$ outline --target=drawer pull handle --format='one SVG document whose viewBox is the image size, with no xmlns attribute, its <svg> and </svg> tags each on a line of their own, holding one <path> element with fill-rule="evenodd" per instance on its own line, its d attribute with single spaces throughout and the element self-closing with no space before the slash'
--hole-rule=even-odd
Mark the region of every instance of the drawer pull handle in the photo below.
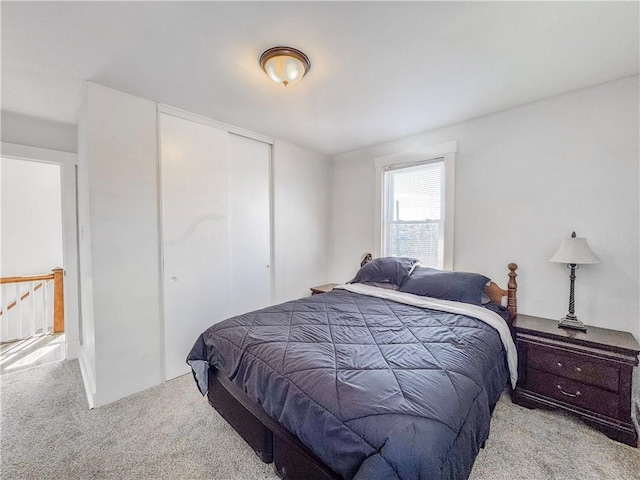
<svg viewBox="0 0 640 480">
<path fill-rule="evenodd" d="M 560 367 L 564 366 L 563 365 L 561 362 L 557 362 L 557 366 Z"/>
<path fill-rule="evenodd" d="M 574 394 L 567 392 L 563 390 L 561 385 L 558 384 L 557 387 L 563 395 L 568 396 L 574 398 L 582 395 L 580 391 L 576 391 L 576 393 Z"/>
</svg>

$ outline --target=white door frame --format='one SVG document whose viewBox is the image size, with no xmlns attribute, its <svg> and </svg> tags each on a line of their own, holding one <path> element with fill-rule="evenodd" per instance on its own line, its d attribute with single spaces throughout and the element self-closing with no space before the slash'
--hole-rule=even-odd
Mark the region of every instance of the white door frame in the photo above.
<svg viewBox="0 0 640 480">
<path fill-rule="evenodd" d="M 61 169 L 61 196 L 63 259 L 63 267 L 65 272 L 64 293 L 65 325 L 65 358 L 70 359 L 77 358 L 79 353 L 78 278 L 77 254 L 78 250 L 77 242 L 76 199 L 76 178 L 77 154 L 73 153 L 5 142 L 1 142 L 0 155 L 4 158 L 59 165 Z"/>
</svg>

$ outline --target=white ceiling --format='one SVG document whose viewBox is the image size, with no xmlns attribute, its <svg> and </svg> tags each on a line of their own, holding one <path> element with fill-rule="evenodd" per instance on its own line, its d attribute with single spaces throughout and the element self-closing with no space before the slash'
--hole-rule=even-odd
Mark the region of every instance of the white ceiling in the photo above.
<svg viewBox="0 0 640 480">
<path fill-rule="evenodd" d="M 68 123 L 77 123 L 85 79 L 329 154 L 335 154 L 417 133 L 570 91 L 635 74 L 639 72 L 639 2 L 144 2 L 2 2 L 2 110 Z M 281 44 L 299 48 L 309 55 L 313 68 L 301 83 L 287 89 L 274 83 L 260 70 L 258 59 L 263 50 Z"/>
</svg>

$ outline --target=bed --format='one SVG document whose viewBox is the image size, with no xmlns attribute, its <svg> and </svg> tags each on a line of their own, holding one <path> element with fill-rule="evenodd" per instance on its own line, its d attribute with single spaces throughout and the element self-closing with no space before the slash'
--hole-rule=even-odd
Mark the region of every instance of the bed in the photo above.
<svg viewBox="0 0 640 480">
<path fill-rule="evenodd" d="M 509 325 L 516 315 L 516 264 L 509 264 L 508 290 L 502 289 L 485 277 L 476 278 L 472 301 L 449 294 L 457 287 L 447 280 L 444 288 L 435 284 L 436 298 L 424 294 L 432 292 L 439 273 L 394 259 L 391 271 L 386 267 L 369 278 L 359 278 L 328 293 L 308 297 L 240 315 L 214 325 L 200 335 L 187 359 L 201 393 L 208 396 L 210 404 L 224 417 L 265 462 L 274 462 L 276 472 L 285 479 L 463 479 L 469 476 L 476 455 L 488 437 L 491 413 L 505 387 L 517 380 L 517 359 Z"/>
</svg>

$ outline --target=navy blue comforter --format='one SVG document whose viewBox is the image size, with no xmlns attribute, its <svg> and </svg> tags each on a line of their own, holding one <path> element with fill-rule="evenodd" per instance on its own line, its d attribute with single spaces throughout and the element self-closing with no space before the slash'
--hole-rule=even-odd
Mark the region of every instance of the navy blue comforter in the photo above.
<svg viewBox="0 0 640 480">
<path fill-rule="evenodd" d="M 334 290 L 326 294 L 309 297 L 238 316 L 214 325 L 200 336 L 188 357 L 202 393 L 206 393 L 207 370 L 211 365 L 239 386 L 273 418 L 293 433 L 332 469 L 347 479 L 467 479 L 480 447 L 488 436 L 491 411 L 508 380 L 504 349 L 498 334 L 493 328 L 474 318 L 426 309 L 341 290 Z"/>
</svg>

